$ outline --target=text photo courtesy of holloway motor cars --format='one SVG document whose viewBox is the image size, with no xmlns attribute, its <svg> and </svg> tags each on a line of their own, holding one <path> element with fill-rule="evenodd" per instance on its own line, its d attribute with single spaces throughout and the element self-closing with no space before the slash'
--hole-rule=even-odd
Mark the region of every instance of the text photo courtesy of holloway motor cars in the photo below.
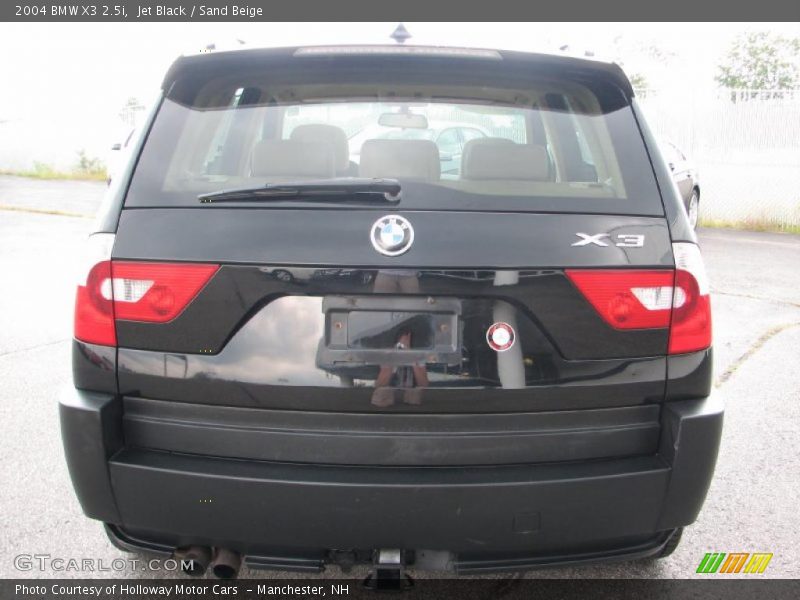
<svg viewBox="0 0 800 600">
<path fill-rule="evenodd" d="M 800 25 L 788 6 L 767 0 L 763 6 L 685 7 L 696 21 L 676 23 L 673 8 L 587 5 L 582 11 L 509 3 L 480 8 L 448 2 L 389 7 L 354 0 L 309 6 L 132 2 L 59 4 L 49 1 L 0 7 L 0 381 L 0 598 L 370 597 L 384 592 L 426 597 L 794 598 L 800 591 L 797 434 L 800 426 L 800 290 Z"/>
</svg>

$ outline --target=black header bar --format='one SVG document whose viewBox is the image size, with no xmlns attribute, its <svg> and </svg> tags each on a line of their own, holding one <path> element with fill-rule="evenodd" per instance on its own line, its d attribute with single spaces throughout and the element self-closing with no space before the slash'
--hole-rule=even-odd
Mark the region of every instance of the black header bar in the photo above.
<svg viewBox="0 0 800 600">
<path fill-rule="evenodd" d="M 561 0 L 557 2 L 514 0 L 493 0 L 485 2 L 458 0 L 403 0 L 399 2 L 374 0 L 168 0 L 161 1 L 141 0 L 4 0 L 0 4 L 0 21 L 23 22 L 199 22 L 222 21 L 261 22 L 292 21 L 473 21 L 677 21 L 676 28 L 683 22 L 800 20 L 800 6 L 792 0 L 729 0 L 722 2 L 687 0 Z"/>
</svg>

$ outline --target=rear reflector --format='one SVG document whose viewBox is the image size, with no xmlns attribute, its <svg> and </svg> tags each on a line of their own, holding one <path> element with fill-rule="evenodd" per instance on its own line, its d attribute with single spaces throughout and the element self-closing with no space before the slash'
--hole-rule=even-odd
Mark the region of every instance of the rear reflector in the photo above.
<svg viewBox="0 0 800 600">
<path fill-rule="evenodd" d="M 694 243 L 673 243 L 673 250 L 676 266 L 675 270 L 630 270 L 626 269 L 566 270 L 567 276 L 607 323 L 617 329 L 637 329 L 670 328 L 668 354 L 686 353 L 705 349 L 711 346 L 711 318 L 708 282 L 699 249 Z"/>
<path fill-rule="evenodd" d="M 184 310 L 218 269 L 218 265 L 183 263 L 168 263 L 117 261 L 109 260 L 114 236 L 110 234 L 99 234 L 90 237 L 89 246 L 90 251 L 88 273 L 79 283 L 76 296 L 74 334 L 76 339 L 89 343 L 111 346 L 116 345 L 115 320 L 123 320 L 162 323 L 172 320 Z"/>
</svg>

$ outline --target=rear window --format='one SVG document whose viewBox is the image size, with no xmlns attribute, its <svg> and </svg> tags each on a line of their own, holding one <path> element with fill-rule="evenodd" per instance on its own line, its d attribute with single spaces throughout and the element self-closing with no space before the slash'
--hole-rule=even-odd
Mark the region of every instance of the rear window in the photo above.
<svg viewBox="0 0 800 600">
<path fill-rule="evenodd" d="M 630 106 L 618 95 L 584 82 L 530 77 L 493 81 L 476 67 L 468 78 L 426 73 L 424 66 L 415 72 L 385 68 L 344 69 L 337 75 L 334 60 L 323 75 L 318 69 L 294 70 L 290 74 L 266 68 L 179 78 L 162 101 L 135 170 L 126 201 L 126 207 L 198 206 L 198 195 L 224 190 L 255 187 L 271 183 L 325 180 L 355 177 L 398 179 L 403 187 L 401 208 L 438 209 L 624 212 L 631 214 L 661 214 L 661 204 L 648 158 Z"/>
</svg>

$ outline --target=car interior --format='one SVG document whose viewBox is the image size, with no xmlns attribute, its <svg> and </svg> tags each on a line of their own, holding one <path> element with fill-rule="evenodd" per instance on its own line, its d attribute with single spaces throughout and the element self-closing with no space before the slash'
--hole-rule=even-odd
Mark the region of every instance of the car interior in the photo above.
<svg viewBox="0 0 800 600">
<path fill-rule="evenodd" d="M 625 190 L 613 146 L 595 98 L 588 90 L 567 93 L 529 92 L 510 106 L 484 98 L 446 102 L 396 99 L 366 102 L 363 98 L 328 99 L 300 98 L 289 104 L 263 103 L 264 91 L 239 87 L 222 107 L 189 111 L 165 180 L 164 190 L 190 187 L 200 192 L 226 187 L 233 188 L 264 183 L 349 177 L 394 179 L 430 183 L 472 193 L 503 195 L 576 195 L 625 198 Z M 444 151 L 436 142 L 426 112 L 452 131 L 472 122 L 484 136 L 462 141 L 459 154 Z M 205 101 L 222 103 L 219 97 Z M 382 128 L 371 137 L 372 128 Z"/>
</svg>

